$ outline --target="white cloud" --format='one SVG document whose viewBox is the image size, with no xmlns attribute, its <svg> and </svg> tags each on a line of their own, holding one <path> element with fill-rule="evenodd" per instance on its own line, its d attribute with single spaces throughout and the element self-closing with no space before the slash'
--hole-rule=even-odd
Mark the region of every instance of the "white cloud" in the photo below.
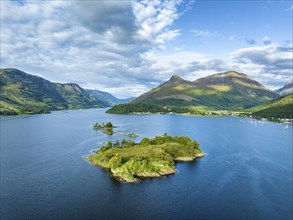
<svg viewBox="0 0 293 220">
<path fill-rule="evenodd" d="M 208 39 L 212 39 L 216 38 L 218 39 L 231 41 L 235 41 L 240 39 L 240 37 L 236 35 L 228 35 L 217 31 L 205 30 L 193 29 L 189 31 L 195 36 L 195 37 L 200 38 L 207 40 Z"/>
<path fill-rule="evenodd" d="M 202 54 L 189 51 L 183 51 L 177 50 L 170 54 L 153 53 L 148 53 L 146 59 L 150 60 L 152 64 L 149 68 L 153 71 L 159 73 L 157 81 L 161 81 L 158 79 L 166 80 L 173 74 L 177 74 L 188 80 L 195 80 L 195 79 L 219 72 L 225 72 L 223 71 L 233 70 L 247 74 L 261 83 L 273 89 L 280 87 L 291 79 L 292 79 L 293 60 L 292 53 L 292 45 L 287 45 L 282 47 L 276 44 L 271 44 L 258 47 L 254 46 L 240 49 L 224 54 L 220 57 L 215 57 L 211 55 Z"/>
<path fill-rule="evenodd" d="M 136 24 L 138 28 L 137 32 L 135 37 L 139 40 L 147 42 L 150 42 L 158 44 L 163 43 L 167 40 L 173 39 L 175 37 L 179 35 L 179 30 L 169 30 L 168 27 L 173 24 L 174 21 L 180 17 L 177 11 L 177 6 L 182 1 L 143 1 L 141 2 L 133 2 L 133 8 L 134 14 L 136 18 Z"/>
<path fill-rule="evenodd" d="M 177 37 L 181 34 L 180 30 L 172 26 L 181 15 L 192 6 L 193 1 L 174 0 L 166 1 L 161 0 L 129 1 L 84 1 L 28 1 L 21 4 L 16 4 L 10 1 L 1 1 L 1 68 L 10 67 L 18 68 L 29 73 L 37 74 L 52 81 L 65 82 L 75 82 L 86 88 L 97 89 L 108 91 L 119 97 L 137 96 L 145 92 L 168 79 L 172 74 L 178 74 L 187 79 L 191 80 L 217 72 L 233 69 L 249 74 L 273 87 L 277 76 L 282 83 L 289 79 L 291 73 L 289 46 L 281 47 L 274 44 L 244 48 L 219 57 L 174 48 L 173 52 L 162 51 L 167 42 Z M 232 41 L 240 38 L 206 30 L 192 30 L 196 36 L 208 38 L 217 37 Z M 269 41 L 265 37 L 262 42 Z"/>
<path fill-rule="evenodd" d="M 211 38 L 220 36 L 222 34 L 217 33 L 219 32 L 214 32 L 207 30 L 200 30 L 194 29 L 190 31 L 197 37 L 206 38 Z"/>
<path fill-rule="evenodd" d="M 137 89 L 127 89 L 134 92 L 131 96 L 140 94 L 150 87 L 151 76 L 147 76 L 148 68 L 148 61 L 144 60 L 144 54 L 148 51 L 163 47 L 165 43 L 180 35 L 180 30 L 171 28 L 174 21 L 179 18 L 182 12 L 177 11 L 178 5 L 189 7 L 191 2 L 173 1 L 86 1 L 43 1 L 39 2 L 31 1 L 23 2 L 23 4 L 16 4 L 10 1 L 1 1 L 1 67 L 15 67 L 30 73 L 37 74 L 54 81 L 67 82 L 71 81 L 79 83 L 83 86 L 89 86 L 88 82 L 96 81 L 90 85 L 96 85 L 98 89 L 103 88 L 108 91 L 119 91 L 118 96 L 127 96 L 131 92 L 121 92 L 117 87 L 125 88 L 130 86 L 129 78 L 131 79 L 132 87 Z M 144 86 L 139 85 L 144 82 Z"/>
</svg>

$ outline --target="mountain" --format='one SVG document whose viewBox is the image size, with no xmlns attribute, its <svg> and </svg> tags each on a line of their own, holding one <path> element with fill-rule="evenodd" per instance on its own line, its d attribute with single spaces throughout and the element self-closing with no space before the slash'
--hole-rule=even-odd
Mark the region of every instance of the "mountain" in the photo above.
<svg viewBox="0 0 293 220">
<path fill-rule="evenodd" d="M 293 94 L 291 94 L 286 96 L 278 98 L 262 105 L 254 107 L 250 109 L 249 109 L 252 113 L 253 117 L 254 116 L 265 118 L 288 118 L 293 119 Z"/>
<path fill-rule="evenodd" d="M 275 92 L 282 96 L 285 96 L 293 93 L 293 80 L 290 81 L 281 88 L 277 90 L 275 90 Z"/>
<path fill-rule="evenodd" d="M 106 102 L 97 99 L 89 94 L 77 84 L 71 83 L 62 84 L 60 83 L 53 83 L 40 77 L 28 74 L 16 69 L 0 69 L 0 102 L 1 106 L 0 111 L 0 115 L 22 114 L 37 113 L 49 112 L 53 110 L 66 109 L 88 108 L 95 107 L 103 107 L 110 106 Z"/>
<path fill-rule="evenodd" d="M 194 81 L 188 81 L 183 79 L 176 75 L 172 76 L 168 81 L 142 95 L 130 103 L 125 105 L 118 105 L 108 111 L 110 113 L 119 113 L 142 112 L 150 111 L 151 112 L 155 112 L 158 110 L 164 112 L 187 112 L 211 110 L 240 110 L 261 104 L 280 96 L 262 85 L 245 74 L 232 71 L 229 72 L 219 73 L 198 79 Z"/>
<path fill-rule="evenodd" d="M 98 90 L 86 90 L 89 94 L 93 96 L 97 99 L 106 102 L 104 103 L 108 103 L 109 106 L 113 106 L 115 105 L 129 102 L 135 99 L 133 96 L 133 98 L 123 99 L 119 99 L 114 96 L 111 94 L 107 92 L 105 92 Z"/>
<path fill-rule="evenodd" d="M 228 71 L 230 72 L 220 73 L 216 74 L 199 79 L 193 82 L 197 85 L 195 86 L 200 93 L 198 97 L 204 105 L 211 106 L 218 109 L 226 109 L 230 110 L 241 109 L 246 108 L 264 103 L 279 96 L 269 89 L 245 74 L 234 71 Z"/>
</svg>

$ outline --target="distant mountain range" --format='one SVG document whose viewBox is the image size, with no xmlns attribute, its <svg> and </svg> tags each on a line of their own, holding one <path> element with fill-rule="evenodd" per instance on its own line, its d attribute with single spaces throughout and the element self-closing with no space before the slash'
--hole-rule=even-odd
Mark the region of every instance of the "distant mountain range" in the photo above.
<svg viewBox="0 0 293 220">
<path fill-rule="evenodd" d="M 281 118 L 292 117 L 293 106 L 292 105 L 292 95 L 282 96 L 292 93 L 292 81 L 288 83 L 280 89 L 274 92 L 259 83 L 245 74 L 234 71 L 219 73 L 198 79 L 194 81 L 188 81 L 183 79 L 177 75 L 173 75 L 169 80 L 137 98 L 123 99 L 118 99 L 109 93 L 97 90 L 87 90 L 74 83 L 53 83 L 40 77 L 28 74 L 16 69 L 0 69 L 0 115 L 6 115 L 21 114 L 42 113 L 49 112 L 53 110 L 89 108 L 114 106 L 106 112 L 111 113 L 155 113 L 159 112 L 164 113 L 175 113 L 200 114 L 204 115 L 208 112 L 223 111 L 221 110 L 250 112 L 257 117 L 277 117 Z"/>
<path fill-rule="evenodd" d="M 107 111 L 110 113 L 122 113 L 145 112 L 161 112 L 166 113 L 170 112 L 183 113 L 200 114 L 207 111 L 225 110 L 232 111 L 239 111 L 263 104 L 269 101 L 280 97 L 280 95 L 274 92 L 248 76 L 248 75 L 234 71 L 227 71 L 229 72 L 219 73 L 198 79 L 194 81 L 188 81 L 183 79 L 176 75 L 172 76 L 168 81 L 142 95 L 130 103 L 118 105 Z"/>
<path fill-rule="evenodd" d="M 53 110 L 86 108 L 101 107 L 108 107 L 129 101 L 128 100 L 118 99 L 108 93 L 95 90 L 85 90 L 78 85 L 73 83 L 67 83 L 63 84 L 59 83 L 53 83 L 40 77 L 28 74 L 16 69 L 0 69 L 0 106 L 1 104 L 0 113 L 2 115 L 24 114 L 37 113 L 42 113 L 49 112 Z"/>
<path fill-rule="evenodd" d="M 134 97 L 126 99 L 119 99 L 114 96 L 111 94 L 107 92 L 105 92 L 98 90 L 90 90 L 86 89 L 86 92 L 93 96 L 97 99 L 105 102 L 109 105 L 107 106 L 113 106 L 117 104 L 121 104 L 129 102 L 134 100 L 136 98 Z"/>
<path fill-rule="evenodd" d="M 275 92 L 282 96 L 285 96 L 293 93 L 293 80 L 289 81 L 286 85 L 285 83 L 285 86 L 277 90 L 275 90 Z"/>
<path fill-rule="evenodd" d="M 185 113 L 189 114 L 206 115 L 208 111 L 212 114 L 221 110 L 250 112 L 257 117 L 293 118 L 292 113 L 292 96 L 280 97 L 292 89 L 292 84 L 289 83 L 279 90 L 280 94 L 276 93 L 245 74 L 234 71 L 223 72 L 198 79 L 194 81 L 188 81 L 183 79 L 177 75 L 173 75 L 168 81 L 153 89 L 129 103 L 117 105 L 107 111 L 109 113 L 147 113 L 145 112 L 155 113 L 159 112 L 164 113 Z"/>
<path fill-rule="evenodd" d="M 272 99 L 279 97 L 276 93 L 265 87 L 256 81 L 248 77 L 247 75 L 233 71 L 220 73 L 198 79 L 194 81 L 187 81 L 176 75 L 172 76 L 169 80 L 158 87 L 138 97 L 133 103 L 145 103 L 168 106 L 168 105 L 177 106 L 203 106 L 215 109 L 227 109 L 229 110 L 246 108 L 260 104 Z"/>
</svg>

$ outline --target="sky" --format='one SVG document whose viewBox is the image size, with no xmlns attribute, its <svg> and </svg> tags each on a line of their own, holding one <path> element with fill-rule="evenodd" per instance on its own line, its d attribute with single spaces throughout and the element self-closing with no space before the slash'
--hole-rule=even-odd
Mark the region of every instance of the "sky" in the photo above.
<svg viewBox="0 0 293 220">
<path fill-rule="evenodd" d="M 279 0 L 251 1 L 230 0 L 225 1 L 195 0 L 150 0 L 130 1 L 126 0 L 112 1 L 93 0 L 89 1 L 83 0 L 34 1 L 28 0 L 1 0 L 1 68 L 16 68 L 28 73 L 39 76 L 54 82 L 69 82 L 78 83 L 81 87 L 89 89 L 96 89 L 109 92 L 119 98 L 138 96 L 168 80 L 172 75 L 176 74 L 187 80 L 194 80 L 211 74 L 233 70 L 247 74 L 272 90 L 279 88 L 293 78 L 292 20 L 293 6 L 292 1 Z"/>
</svg>

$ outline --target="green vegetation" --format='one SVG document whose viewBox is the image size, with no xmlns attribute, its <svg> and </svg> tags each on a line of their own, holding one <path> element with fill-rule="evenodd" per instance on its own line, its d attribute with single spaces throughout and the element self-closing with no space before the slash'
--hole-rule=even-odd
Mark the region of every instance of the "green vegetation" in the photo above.
<svg viewBox="0 0 293 220">
<path fill-rule="evenodd" d="M 101 125 L 97 123 L 96 122 L 93 126 L 93 129 L 97 130 L 101 130 L 99 129 L 103 130 L 103 133 L 109 135 L 113 135 L 115 133 L 113 129 L 114 128 L 118 127 L 117 126 L 113 126 L 111 122 L 109 122 L 105 124 L 103 122 Z"/>
<path fill-rule="evenodd" d="M 98 129 L 110 128 L 114 128 L 114 127 L 111 122 L 105 123 L 107 124 L 102 123 L 101 126 L 98 122 L 93 125 L 93 129 L 99 130 Z"/>
<path fill-rule="evenodd" d="M 192 82 L 184 80 L 177 76 L 173 76 L 170 80 L 146 93 L 129 103 L 117 105 L 108 110 L 107 113 L 125 114 L 134 113 L 155 113 L 170 114 L 175 113 L 187 115 L 197 115 L 218 116 L 227 115 L 250 116 L 257 118 L 266 118 L 270 120 L 278 118 L 293 118 L 293 107 L 292 96 L 288 96 L 281 98 L 270 90 L 244 74 L 232 71 L 224 73 L 221 73 L 202 78 Z M 292 91 L 292 81 L 283 88 Z"/>
<path fill-rule="evenodd" d="M 117 105 L 106 111 L 108 113 L 121 114 L 142 113 L 160 113 L 164 114 L 173 113 L 177 113 L 182 114 L 187 113 L 195 115 L 205 115 L 205 111 L 202 110 L 207 108 L 200 106 L 195 106 L 197 107 L 189 106 L 185 107 L 167 106 L 162 106 L 150 104 L 142 103 L 129 103 L 127 104 L 121 104 Z"/>
<path fill-rule="evenodd" d="M 109 135 L 113 135 L 115 133 L 112 127 L 108 128 L 104 128 L 103 130 L 103 133 Z"/>
<path fill-rule="evenodd" d="M 92 164 L 97 165 L 108 170 L 112 177 L 120 181 L 133 182 L 137 182 L 143 178 L 152 177 L 159 177 L 165 175 L 176 173 L 175 165 L 174 167 L 175 161 L 190 161 L 200 157 L 204 156 L 199 147 L 199 145 L 196 141 L 192 141 L 189 137 L 185 136 L 180 137 L 176 136 L 172 137 L 165 134 L 162 136 L 156 136 L 154 139 L 144 138 L 139 143 L 135 143 L 132 141 L 123 139 L 121 142 L 117 141 L 113 144 L 110 140 L 106 145 L 101 147 L 95 154 L 86 157 Z"/>
<path fill-rule="evenodd" d="M 126 104 L 117 105 L 107 111 L 109 113 L 129 114 L 130 113 L 171 113 L 187 113 L 197 115 L 210 115 L 205 113 L 207 111 L 211 112 L 220 110 L 237 111 L 241 111 L 244 109 L 261 104 L 280 96 L 273 92 L 256 81 L 248 77 L 247 75 L 233 71 L 216 74 L 207 77 L 201 78 L 193 82 L 184 80 L 178 76 L 173 76 L 170 80 L 142 95 L 130 103 Z"/>
<path fill-rule="evenodd" d="M 89 94 L 83 89 L 76 84 L 70 83 L 65 84 L 53 83 L 40 77 L 31 75 L 16 69 L 0 69 L 0 115 L 34 114 L 39 113 L 48 113 L 54 110 L 87 108 L 100 107 L 105 107 L 110 106 L 106 103 Z"/>
<path fill-rule="evenodd" d="M 189 115 L 213 115 L 217 116 L 226 115 L 240 115 L 236 112 L 247 112 L 242 114 L 243 116 L 247 115 L 255 117 L 262 117 L 270 119 L 277 118 L 292 118 L 292 98 L 278 99 L 278 95 L 244 74 L 232 71 L 201 78 L 195 81 L 187 81 L 175 75 L 171 77 L 168 81 L 146 93 L 142 95 L 130 103 L 117 105 L 108 110 L 107 113 L 127 114 L 132 113 L 152 113 L 171 114 L 175 113 Z M 87 108 L 111 106 L 116 103 L 121 103 L 130 100 L 119 100 L 109 94 L 96 90 L 85 90 L 73 83 L 53 83 L 40 77 L 34 76 L 15 69 L 0 69 L 0 115 L 34 114 L 39 113 L 48 113 L 54 110 Z M 284 95 L 292 92 L 292 82 L 288 82 L 283 88 L 277 91 L 282 95 Z M 103 133 L 110 134 L 114 134 L 113 128 L 106 128 Z M 276 99 L 276 103 L 270 100 Z"/>
<path fill-rule="evenodd" d="M 289 119 L 293 119 L 293 93 L 289 95 L 273 100 L 263 105 L 257 106 L 247 110 L 251 112 L 252 112 L 252 116 L 255 117 L 273 119 L 279 118 L 282 119 L 286 118 Z"/>
<path fill-rule="evenodd" d="M 139 136 L 139 135 L 136 134 L 132 132 L 133 133 L 117 133 L 118 135 L 130 137 L 135 138 Z"/>
</svg>

